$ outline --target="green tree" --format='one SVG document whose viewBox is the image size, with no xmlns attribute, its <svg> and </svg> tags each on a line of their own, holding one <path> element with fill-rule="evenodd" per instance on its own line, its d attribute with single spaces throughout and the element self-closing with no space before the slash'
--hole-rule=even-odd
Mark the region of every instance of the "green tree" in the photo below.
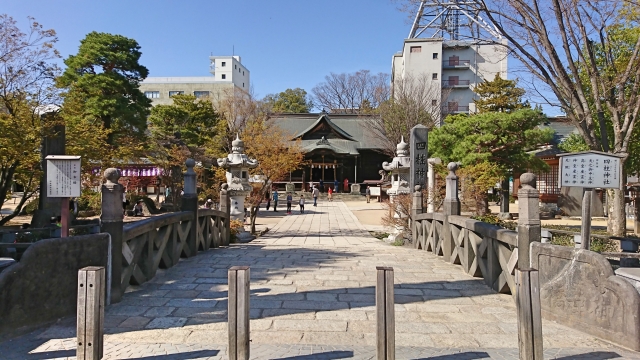
<svg viewBox="0 0 640 360">
<path fill-rule="evenodd" d="M 58 101 L 57 92 L 53 81 L 59 70 L 53 61 L 59 56 L 53 45 L 57 42 L 56 31 L 46 29 L 32 18 L 28 18 L 29 24 L 26 33 L 21 30 L 14 19 L 7 15 L 0 15 L 0 206 L 10 197 L 13 183 L 21 185 L 24 189 L 14 210 L 10 214 L 0 215 L 0 226 L 6 223 L 19 214 L 25 205 L 36 193 L 40 183 L 41 169 L 41 139 L 52 130 L 49 126 L 60 122 L 55 113 L 46 121 L 42 121 L 40 114 L 49 112 Z"/>
<path fill-rule="evenodd" d="M 487 212 L 486 191 L 501 178 L 505 177 L 510 171 L 521 172 L 528 170 L 540 170 L 546 168 L 546 164 L 529 152 L 538 146 L 547 143 L 552 139 L 553 133 L 552 129 L 539 129 L 538 126 L 546 120 L 545 115 L 539 111 L 530 109 L 520 109 L 511 113 L 501 112 L 490 112 L 471 115 L 461 114 L 447 117 L 444 125 L 438 128 L 434 128 L 430 134 L 429 149 L 431 154 L 442 159 L 444 163 L 452 162 L 460 162 L 465 167 L 470 168 L 467 175 L 472 179 L 482 179 L 482 185 L 478 187 L 476 197 L 476 211 L 479 216 Z"/>
<path fill-rule="evenodd" d="M 139 139 L 144 138 L 151 102 L 139 89 L 139 83 L 147 77 L 148 69 L 139 63 L 141 54 L 139 45 L 135 40 L 119 35 L 95 32 L 90 32 L 81 42 L 78 53 L 63 60 L 67 67 L 62 76 L 58 77 L 58 86 L 66 89 L 64 105 L 74 103 L 73 114 L 89 121 L 100 121 L 102 126 L 108 131 L 107 142 L 110 145 L 124 144 L 123 138 L 133 135 Z"/>
<path fill-rule="evenodd" d="M 474 90 L 480 98 L 474 100 L 478 113 L 489 112 L 510 112 L 525 108 L 530 108 L 529 103 L 522 100 L 526 90 L 517 87 L 517 80 L 510 80 L 502 79 L 498 72 L 492 81 L 485 81 L 479 84 Z"/>
<path fill-rule="evenodd" d="M 588 151 L 589 147 L 584 140 L 584 138 L 579 135 L 575 133 L 571 133 L 568 137 L 564 139 L 558 144 L 558 148 L 563 151 L 568 152 L 575 152 Z"/>
<path fill-rule="evenodd" d="M 288 89 L 278 94 L 273 94 L 267 95 L 263 101 L 269 106 L 272 112 L 277 113 L 308 113 L 313 108 L 313 104 L 305 90 L 300 88 L 293 89 Z"/>
</svg>

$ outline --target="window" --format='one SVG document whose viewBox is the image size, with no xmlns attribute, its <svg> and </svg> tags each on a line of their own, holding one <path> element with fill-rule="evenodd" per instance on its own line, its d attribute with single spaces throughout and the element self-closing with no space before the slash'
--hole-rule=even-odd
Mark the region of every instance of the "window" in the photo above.
<svg viewBox="0 0 640 360">
<path fill-rule="evenodd" d="M 156 98 L 159 98 L 160 92 L 158 91 L 147 91 L 143 94 L 148 98 L 152 99 Z"/>
<path fill-rule="evenodd" d="M 244 71 L 242 71 L 243 77 L 245 75 Z"/>
<path fill-rule="evenodd" d="M 221 78 L 224 79 L 226 79 L 226 74 L 221 74 Z"/>
<path fill-rule="evenodd" d="M 237 65 L 234 64 L 234 68 L 237 69 Z"/>
<path fill-rule="evenodd" d="M 420 53 L 421 51 L 421 46 L 413 46 L 411 47 L 410 48 L 410 52 L 413 53 Z"/>
<path fill-rule="evenodd" d="M 433 73 L 432 76 L 432 80 L 438 80 L 438 73 Z"/>
<path fill-rule="evenodd" d="M 169 96 L 171 97 L 175 95 L 179 95 L 184 94 L 184 91 L 169 91 Z"/>
<path fill-rule="evenodd" d="M 433 53 L 433 59 L 438 59 L 438 53 Z"/>
<path fill-rule="evenodd" d="M 241 72 L 241 69 L 238 69 L 239 73 Z"/>
<path fill-rule="evenodd" d="M 209 91 L 194 91 L 194 96 L 197 98 L 201 98 L 208 97 L 209 95 Z"/>
<path fill-rule="evenodd" d="M 226 66 L 226 62 L 221 62 L 221 66 L 224 67 Z"/>
<path fill-rule="evenodd" d="M 241 175 L 243 179 L 245 179 L 249 176 L 248 175 L 247 171 L 242 171 Z"/>
<path fill-rule="evenodd" d="M 460 65 L 460 61 L 459 56 L 454 56 L 456 55 L 449 57 L 449 66 L 456 66 Z"/>
<path fill-rule="evenodd" d="M 242 86 L 244 87 L 244 85 L 245 87 L 244 82 Z"/>
<path fill-rule="evenodd" d="M 435 100 L 432 100 L 432 106 L 437 106 L 437 100 L 433 99 Z"/>
<path fill-rule="evenodd" d="M 448 85 L 453 86 L 459 85 L 459 76 L 449 76 L 448 79 Z"/>
</svg>

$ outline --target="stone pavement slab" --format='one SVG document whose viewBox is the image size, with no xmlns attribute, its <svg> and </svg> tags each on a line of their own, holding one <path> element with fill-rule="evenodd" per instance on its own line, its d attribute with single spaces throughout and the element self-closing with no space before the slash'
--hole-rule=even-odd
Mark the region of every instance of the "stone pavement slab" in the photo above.
<svg viewBox="0 0 640 360">
<path fill-rule="evenodd" d="M 394 267 L 395 281 L 397 359 L 517 359 L 516 311 L 512 296 L 495 293 L 483 284 L 482 279 L 470 277 L 458 266 L 446 263 L 432 254 L 404 247 L 391 246 L 372 237 L 343 203 L 336 201 L 308 207 L 308 213 L 285 216 L 264 236 L 248 244 L 235 244 L 227 248 L 211 250 L 181 261 L 169 270 L 159 270 L 155 278 L 141 286 L 130 286 L 121 303 L 108 306 L 105 317 L 105 353 L 108 359 L 226 359 L 227 329 L 227 268 L 237 265 L 251 266 L 251 341 L 253 359 L 369 359 L 375 357 L 375 288 L 376 266 Z M 75 354 L 75 319 L 69 318 L 49 327 L 0 344 L 0 359 L 37 359 L 72 358 Z M 552 322 L 543 321 L 543 329 L 546 358 L 573 359 L 640 358 L 638 354 L 621 349 L 594 337 Z"/>
</svg>

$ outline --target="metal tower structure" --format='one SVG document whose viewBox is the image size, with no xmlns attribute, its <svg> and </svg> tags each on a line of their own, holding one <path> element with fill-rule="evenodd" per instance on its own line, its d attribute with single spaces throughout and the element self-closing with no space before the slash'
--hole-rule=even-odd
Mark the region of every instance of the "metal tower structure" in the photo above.
<svg viewBox="0 0 640 360">
<path fill-rule="evenodd" d="M 447 34 L 451 40 L 469 40 L 495 42 L 503 39 L 496 27 L 484 21 L 480 15 L 480 11 L 476 8 L 477 2 L 472 0 L 421 0 L 408 38 L 429 37 L 434 38 L 439 37 L 446 38 Z"/>
</svg>

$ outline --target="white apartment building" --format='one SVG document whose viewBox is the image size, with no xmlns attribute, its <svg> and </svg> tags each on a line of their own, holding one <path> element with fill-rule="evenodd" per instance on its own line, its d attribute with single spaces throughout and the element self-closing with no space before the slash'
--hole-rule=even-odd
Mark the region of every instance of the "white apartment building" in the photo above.
<svg viewBox="0 0 640 360">
<path fill-rule="evenodd" d="M 442 38 L 411 38 L 404 40 L 403 50 L 394 55 L 392 61 L 392 85 L 408 77 L 426 77 L 442 90 L 439 95 L 435 95 L 431 105 L 440 107 L 441 118 L 436 120 L 436 124 L 441 123 L 441 119 L 448 114 L 455 113 L 472 113 L 476 111 L 473 100 L 477 98 L 474 88 L 480 83 L 486 80 L 492 80 L 497 73 L 503 78 L 507 79 L 507 53 L 503 46 L 477 41 L 446 40 Z"/>
<path fill-rule="evenodd" d="M 171 96 L 178 94 L 186 94 L 193 95 L 200 99 L 206 97 L 214 101 L 218 100 L 231 93 L 235 90 L 240 90 L 248 92 L 250 88 L 250 72 L 241 62 L 240 56 L 210 56 L 210 72 L 213 76 L 193 77 L 147 77 L 140 85 L 140 89 L 146 96 L 152 100 L 153 105 L 163 104 L 167 105 L 172 103 Z"/>
</svg>

